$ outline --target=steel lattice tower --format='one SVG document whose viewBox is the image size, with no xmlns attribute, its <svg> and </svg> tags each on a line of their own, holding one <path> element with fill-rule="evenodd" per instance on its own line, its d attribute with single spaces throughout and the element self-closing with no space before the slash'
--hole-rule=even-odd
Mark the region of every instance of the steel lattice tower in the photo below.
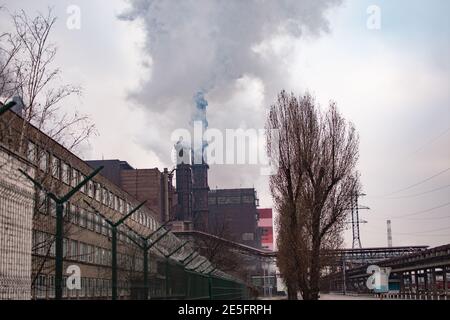
<svg viewBox="0 0 450 320">
<path fill-rule="evenodd" d="M 359 227 L 361 223 L 367 223 L 367 221 L 361 220 L 359 218 L 359 210 L 362 209 L 369 209 L 368 207 L 364 206 L 359 206 L 358 198 L 361 196 L 365 196 L 365 194 L 355 193 L 351 195 L 352 199 L 351 204 L 352 218 L 351 222 L 352 224 L 352 228 L 353 240 L 352 247 L 353 249 L 358 248 L 362 248 L 360 234 L 360 229 Z"/>
</svg>

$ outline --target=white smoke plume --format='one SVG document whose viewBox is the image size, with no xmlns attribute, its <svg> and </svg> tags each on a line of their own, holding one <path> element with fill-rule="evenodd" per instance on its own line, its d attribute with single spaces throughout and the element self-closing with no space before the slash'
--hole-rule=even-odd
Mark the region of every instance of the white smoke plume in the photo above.
<svg viewBox="0 0 450 320">
<path fill-rule="evenodd" d="M 289 53 L 289 45 L 304 36 L 315 37 L 328 30 L 326 12 L 340 4 L 340 0 L 188 0 L 179 1 L 159 0 L 129 0 L 129 7 L 117 17 L 122 20 L 137 23 L 142 27 L 146 35 L 143 65 L 149 74 L 137 91 L 130 92 L 130 98 L 148 110 L 148 126 L 157 128 L 158 135 L 143 134 L 139 139 L 146 148 L 155 152 L 163 163 L 169 163 L 171 143 L 169 139 L 171 131 L 180 128 L 189 128 L 195 109 L 195 103 L 192 98 L 195 93 L 201 91 L 209 102 L 208 111 L 209 126 L 215 128 L 264 128 L 265 108 L 273 102 L 277 92 L 286 87 L 286 74 L 290 68 L 285 58 Z M 258 171 L 245 169 L 242 175 L 230 174 L 221 169 L 227 177 L 252 175 Z"/>
</svg>

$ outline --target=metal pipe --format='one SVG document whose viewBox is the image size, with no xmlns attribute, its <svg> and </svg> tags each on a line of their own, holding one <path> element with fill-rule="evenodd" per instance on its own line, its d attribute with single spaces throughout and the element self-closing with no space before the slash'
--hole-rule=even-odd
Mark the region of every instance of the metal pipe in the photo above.
<svg viewBox="0 0 450 320">
<path fill-rule="evenodd" d="M 142 251 L 144 251 L 144 257 L 143 262 L 144 272 L 143 276 L 144 284 L 144 292 L 145 296 L 144 299 L 147 300 L 148 300 L 148 288 L 149 290 L 148 281 L 148 248 L 146 248 Z"/>
<path fill-rule="evenodd" d="M 117 226 L 113 224 L 112 229 L 112 300 L 117 300 Z"/>
<path fill-rule="evenodd" d="M 55 247 L 55 300 L 61 300 L 63 295 L 63 285 L 62 281 L 63 277 L 63 221 L 64 203 L 56 203 L 56 224 Z"/>
</svg>

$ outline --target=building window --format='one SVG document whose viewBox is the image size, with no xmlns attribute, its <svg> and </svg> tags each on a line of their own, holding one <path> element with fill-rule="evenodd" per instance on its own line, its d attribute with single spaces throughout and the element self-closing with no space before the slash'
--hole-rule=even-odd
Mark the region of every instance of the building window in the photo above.
<svg viewBox="0 0 450 320">
<path fill-rule="evenodd" d="M 92 212 L 86 211 L 87 215 L 87 228 L 90 230 L 94 230 L 94 225 L 93 227 L 94 223 L 93 218 L 94 216 Z"/>
<path fill-rule="evenodd" d="M 101 201 L 101 185 L 98 183 L 96 183 L 95 186 L 95 200 L 99 201 L 100 203 Z"/>
<path fill-rule="evenodd" d="M 245 241 L 253 241 L 254 239 L 254 234 L 252 233 L 243 233 L 242 236 L 242 240 Z"/>
<path fill-rule="evenodd" d="M 61 169 L 61 173 L 62 181 L 67 184 L 69 184 L 70 178 L 70 168 L 68 164 L 64 162 L 62 162 Z"/>
<path fill-rule="evenodd" d="M 87 184 L 84 184 L 81 189 L 82 194 L 83 193 L 87 193 Z M 84 175 L 80 172 L 79 175 L 80 173 L 80 183 L 86 179 L 86 176 Z"/>
<path fill-rule="evenodd" d="M 80 227 L 86 228 L 87 224 L 86 218 L 87 219 L 86 215 L 86 211 L 82 208 L 80 208 L 79 215 L 79 223 Z"/>
<path fill-rule="evenodd" d="M 72 168 L 71 187 L 76 187 L 78 185 L 79 181 L 79 176 L 78 171 L 74 168 Z"/>
<path fill-rule="evenodd" d="M 102 226 L 103 224 L 102 233 L 104 235 L 108 235 L 109 224 L 107 223 L 105 219 L 102 218 L 101 221 L 102 219 Z"/>
<path fill-rule="evenodd" d="M 92 263 L 94 263 L 94 247 L 88 244 L 87 246 L 86 244 L 87 253 L 86 251 L 87 257 L 87 262 Z"/>
<path fill-rule="evenodd" d="M 50 199 L 49 202 L 50 212 L 51 216 L 56 217 L 56 202 L 54 200 Z"/>
<path fill-rule="evenodd" d="M 65 238 L 63 240 L 63 257 L 66 258 L 68 257 L 68 240 L 69 239 Z"/>
<path fill-rule="evenodd" d="M 124 213 L 126 212 L 124 212 L 125 208 L 125 203 L 123 199 L 120 199 L 119 202 L 119 212 Z"/>
<path fill-rule="evenodd" d="M 26 155 L 28 160 L 32 163 L 36 163 L 37 153 L 37 148 L 35 144 L 31 141 L 28 141 L 27 150 L 27 155 Z"/>
<path fill-rule="evenodd" d="M 85 243 L 81 242 L 80 241 L 79 246 L 80 254 L 79 252 L 80 257 L 80 261 L 85 262 L 87 262 L 87 248 Z"/>
<path fill-rule="evenodd" d="M 88 181 L 87 186 L 87 192 L 88 196 L 92 198 L 93 196 L 93 192 L 94 188 L 93 183 L 92 181 Z"/>
<path fill-rule="evenodd" d="M 72 223 L 78 225 L 79 223 L 79 210 L 78 206 L 74 205 L 71 205 L 71 214 L 72 220 L 71 218 Z"/>
<path fill-rule="evenodd" d="M 60 159 L 54 156 L 53 155 L 52 162 L 52 176 L 55 178 L 59 180 L 60 178 L 60 169 L 61 163 Z"/>
<path fill-rule="evenodd" d="M 97 214 L 95 214 L 93 215 L 94 221 L 94 228 L 95 232 L 99 233 L 99 218 Z"/>
<path fill-rule="evenodd" d="M 40 155 L 39 163 L 39 167 L 42 171 L 46 172 L 48 170 L 48 166 L 49 154 L 47 151 L 43 150 L 41 150 Z"/>
<path fill-rule="evenodd" d="M 73 260 L 78 260 L 78 242 L 74 240 L 71 240 L 70 243 L 70 254 L 69 258 Z"/>
<path fill-rule="evenodd" d="M 55 285 L 55 277 L 53 276 L 48 276 L 48 283 L 49 293 L 48 291 L 49 298 L 54 298 L 55 290 L 54 291 Z"/>
<path fill-rule="evenodd" d="M 114 196 L 114 200 L 113 207 L 114 210 L 118 210 L 118 201 L 119 203 L 118 198 L 115 194 Z"/>
<path fill-rule="evenodd" d="M 54 239 L 52 239 L 50 249 L 50 256 L 54 257 L 55 255 L 55 247 L 56 247 Z"/>
<path fill-rule="evenodd" d="M 81 278 L 81 290 L 80 295 L 81 297 L 85 297 L 86 293 L 86 278 L 82 277 L 84 278 Z"/>
<path fill-rule="evenodd" d="M 47 285 L 46 281 L 47 279 L 45 275 L 40 275 L 37 277 L 36 288 L 36 297 L 39 298 L 46 298 Z"/>
<path fill-rule="evenodd" d="M 37 211 L 42 214 L 46 215 L 48 212 L 48 199 L 44 190 L 39 190 L 38 194 L 37 192 L 36 207 Z"/>
</svg>

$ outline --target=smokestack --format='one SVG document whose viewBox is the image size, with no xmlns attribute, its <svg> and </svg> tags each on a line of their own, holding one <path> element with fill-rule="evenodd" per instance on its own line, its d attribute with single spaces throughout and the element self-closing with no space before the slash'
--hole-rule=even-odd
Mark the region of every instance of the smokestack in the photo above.
<svg viewBox="0 0 450 320">
<path fill-rule="evenodd" d="M 205 150 L 207 146 L 207 142 L 203 140 L 203 135 L 208 127 L 208 122 L 206 116 L 206 111 L 208 104 L 207 100 L 206 100 L 202 91 L 200 91 L 195 94 L 194 98 L 196 106 L 192 118 L 192 123 L 194 128 L 194 132 L 193 136 L 194 140 L 192 144 L 192 164 L 202 164 L 206 163 L 207 159 L 205 159 Z"/>
<path fill-rule="evenodd" d="M 206 109 L 208 105 L 203 92 L 199 91 L 194 97 L 196 108 L 193 116 L 194 126 L 194 142 L 192 150 L 192 178 L 193 200 L 193 220 L 195 229 L 201 231 L 208 231 L 208 217 L 209 213 L 208 206 L 208 194 L 209 190 L 208 181 L 208 168 L 205 152 L 208 143 L 203 139 L 203 135 L 209 125 L 206 118 Z"/>
<path fill-rule="evenodd" d="M 392 241 L 392 233 L 391 224 L 391 220 L 387 220 L 387 233 L 388 247 L 391 248 L 393 246 Z"/>
</svg>

